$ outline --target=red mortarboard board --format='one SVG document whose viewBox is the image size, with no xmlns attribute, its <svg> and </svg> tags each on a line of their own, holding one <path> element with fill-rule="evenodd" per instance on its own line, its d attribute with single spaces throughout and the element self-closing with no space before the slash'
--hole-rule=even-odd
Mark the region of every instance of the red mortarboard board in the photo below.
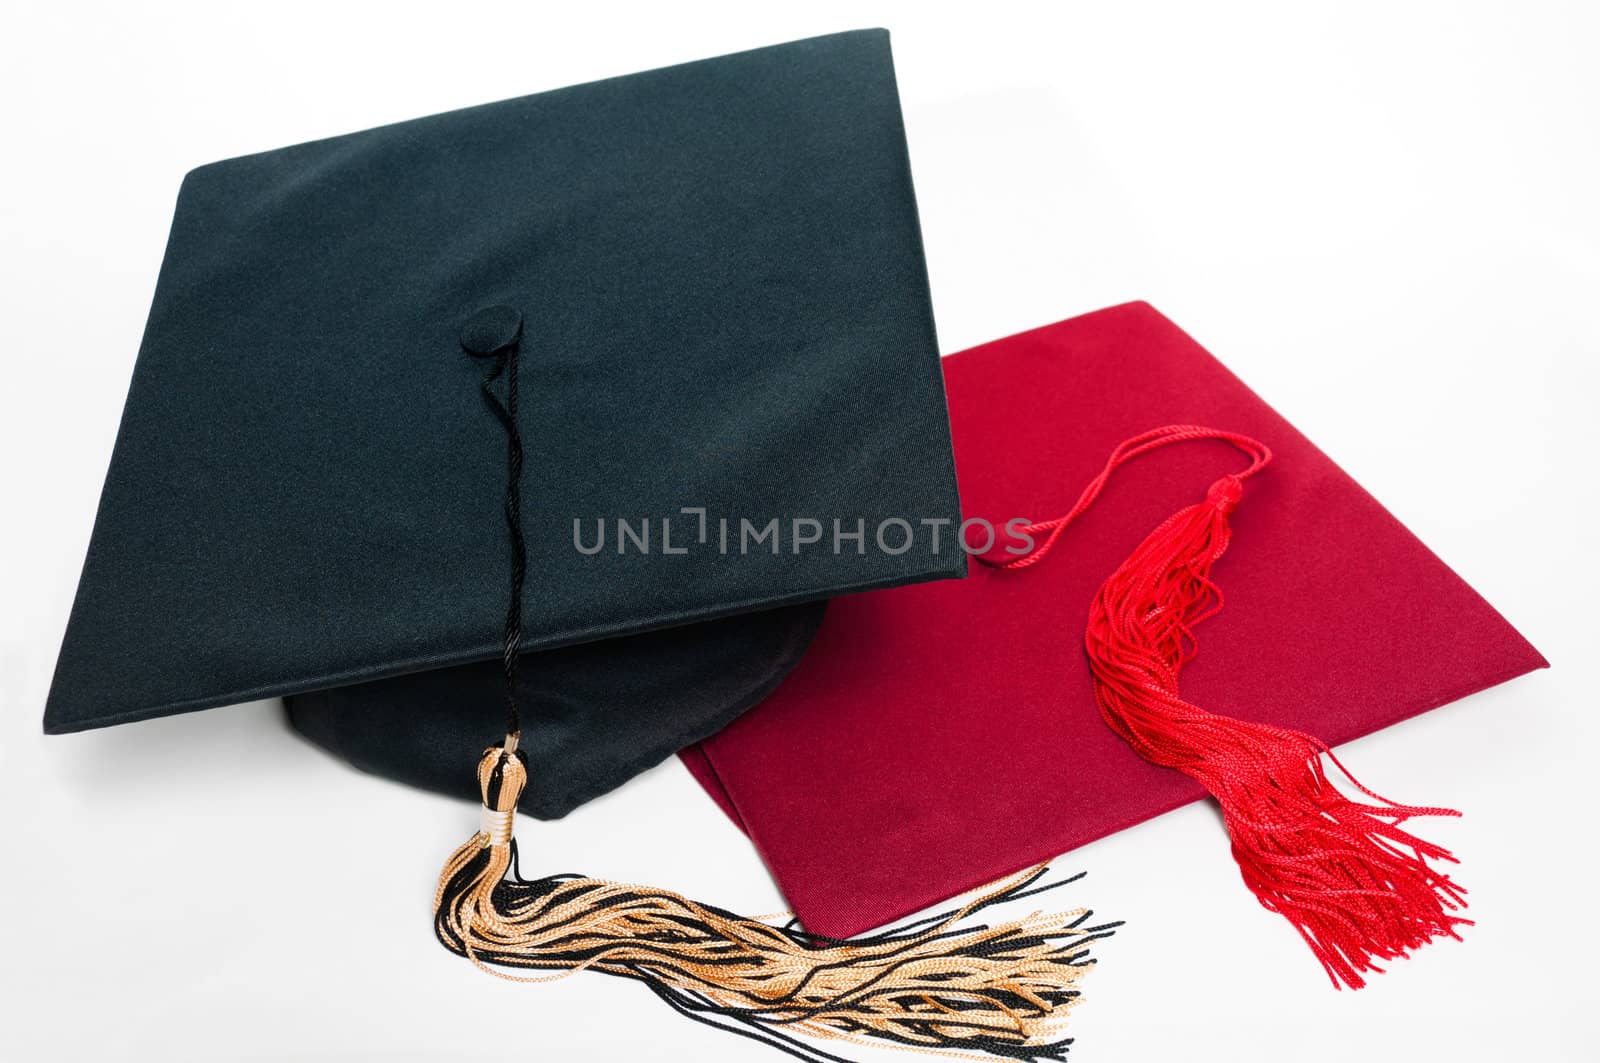
<svg viewBox="0 0 1600 1063">
<path fill-rule="evenodd" d="M 761 706 L 683 756 L 693 773 L 754 841 L 800 921 L 816 934 L 848 936 L 1193 801 L 1207 792 L 1188 775 L 1146 762 L 1103 721 L 1081 638 L 1097 588 L 1176 507 L 1196 502 L 1206 485 L 1242 467 L 1238 452 L 1224 442 L 1198 442 L 1150 454 L 1119 469 L 1101 496 L 1064 534 L 1049 560 L 1020 573 L 973 565 L 968 579 L 857 595 L 834 602 L 806 659 Z M 1205 650 L 1184 672 L 1184 700 L 1234 718 L 1304 731 L 1330 744 L 1342 743 L 1547 664 L 1500 615 L 1353 480 L 1182 331 L 1149 306 L 1135 302 L 976 347 L 944 360 L 959 483 L 968 520 L 1040 519 L 1066 512 L 1115 446 L 1157 424 L 1207 424 L 1262 440 L 1276 455 L 1230 520 L 1237 545 L 1216 571 L 1228 609 L 1195 633 Z M 996 786 L 998 772 L 1032 784 Z M 1449 882 L 1424 870 L 1428 887 Z"/>
</svg>

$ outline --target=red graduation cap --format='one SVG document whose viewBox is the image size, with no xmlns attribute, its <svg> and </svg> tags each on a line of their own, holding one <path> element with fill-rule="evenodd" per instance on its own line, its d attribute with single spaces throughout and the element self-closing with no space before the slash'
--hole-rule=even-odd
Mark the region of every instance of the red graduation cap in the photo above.
<svg viewBox="0 0 1600 1063">
<path fill-rule="evenodd" d="M 1134 302 L 980 346 L 943 361 L 964 512 L 1003 530 L 1011 518 L 1057 517 L 1031 528 L 1036 547 L 1021 564 L 997 545 L 966 579 L 856 595 L 833 602 L 808 655 L 768 701 L 683 757 L 704 786 L 751 837 L 804 926 L 834 937 L 857 933 L 1216 792 L 1247 881 L 1266 906 L 1290 917 L 1337 982 L 1361 985 L 1360 972 L 1456 927 L 1462 891 L 1438 866 L 1449 854 L 1408 834 L 1407 818 L 1446 810 L 1393 805 L 1342 776 L 1324 750 L 1547 664 L 1499 614 L 1356 483 L 1182 331 L 1148 305 Z M 1226 614 L 1196 629 L 1226 592 Z"/>
</svg>

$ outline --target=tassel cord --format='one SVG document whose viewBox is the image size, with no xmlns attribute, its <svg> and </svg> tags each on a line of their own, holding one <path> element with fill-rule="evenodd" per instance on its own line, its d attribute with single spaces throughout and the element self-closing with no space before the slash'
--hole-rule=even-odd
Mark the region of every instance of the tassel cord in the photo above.
<svg viewBox="0 0 1600 1063">
<path fill-rule="evenodd" d="M 522 602 L 524 592 L 527 554 L 521 502 L 521 485 L 524 454 L 519 422 L 519 337 L 493 354 L 494 364 L 480 386 L 486 402 L 501 422 L 506 435 L 507 477 L 503 506 L 511 549 L 511 567 L 509 597 L 503 633 L 502 672 L 507 736 L 519 736 L 521 724 L 516 691 L 517 672 L 522 636 Z M 495 380 L 504 377 L 504 400 L 494 389 Z"/>
<path fill-rule="evenodd" d="M 1021 530 L 1030 535 L 1047 533 L 1046 540 L 1024 556 L 998 560 L 991 554 L 977 555 L 976 559 L 989 566 L 1004 569 L 1022 569 L 1038 563 L 1047 556 L 1064 530 L 1088 509 L 1098 497 L 1117 468 L 1142 455 L 1171 444 L 1197 440 L 1216 440 L 1230 444 L 1251 458 L 1251 465 L 1234 476 L 1241 482 L 1258 473 L 1272 460 L 1269 448 L 1250 437 L 1198 425 L 1178 424 L 1154 428 L 1122 442 L 1112 452 L 1103 468 L 1085 487 L 1071 509 L 1060 517 L 1030 524 Z"/>
</svg>

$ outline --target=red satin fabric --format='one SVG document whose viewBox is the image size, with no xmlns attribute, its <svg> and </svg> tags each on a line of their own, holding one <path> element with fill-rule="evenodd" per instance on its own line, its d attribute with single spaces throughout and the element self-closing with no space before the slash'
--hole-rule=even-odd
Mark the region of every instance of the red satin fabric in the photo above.
<svg viewBox="0 0 1600 1063">
<path fill-rule="evenodd" d="M 683 757 L 698 779 L 748 833 L 804 926 L 835 937 L 857 934 L 1205 795 L 1194 779 L 1142 761 L 1100 718 L 1081 641 L 1095 590 L 1151 531 L 1239 461 L 1231 445 L 1214 440 L 1165 448 L 1126 464 L 1058 540 L 1049 561 L 1015 572 L 973 564 L 969 577 L 835 600 L 807 657 L 768 701 Z M 944 362 L 959 480 L 967 517 L 1043 520 L 1066 512 L 1118 443 L 1157 424 L 1205 423 L 1252 436 L 1272 447 L 1275 462 L 1249 484 L 1250 499 L 1232 517 L 1233 547 L 1215 568 L 1228 608 L 1199 631 L 1206 650 L 1184 669 L 1185 699 L 1229 716 L 1303 730 L 1335 745 L 1547 664 L 1502 617 L 1334 464 L 1172 323 L 1146 304 L 1118 306 L 962 352 Z M 1405 779 L 1367 779 L 1378 790 L 1405 799 Z"/>
</svg>

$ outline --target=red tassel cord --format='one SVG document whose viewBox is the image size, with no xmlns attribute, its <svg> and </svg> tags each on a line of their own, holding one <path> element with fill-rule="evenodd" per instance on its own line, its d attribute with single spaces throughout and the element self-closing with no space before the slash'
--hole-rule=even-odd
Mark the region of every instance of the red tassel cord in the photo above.
<svg viewBox="0 0 1600 1063">
<path fill-rule="evenodd" d="M 1066 526 L 1092 503 L 1117 465 L 1165 444 L 1206 438 L 1228 442 L 1252 460 L 1248 468 L 1214 482 L 1203 501 L 1176 513 L 1151 533 L 1101 587 L 1090 606 L 1085 642 L 1101 717 L 1146 760 L 1188 773 L 1217 799 L 1244 879 L 1264 907 L 1290 920 L 1337 986 L 1362 987 L 1364 972 L 1381 972 L 1378 962 L 1401 957 L 1439 936 L 1458 938 L 1457 927 L 1471 922 L 1453 913 L 1465 907 L 1465 890 L 1430 862 L 1456 862 L 1447 850 L 1416 837 L 1401 826 L 1415 816 L 1458 816 L 1450 809 L 1400 805 L 1376 794 L 1355 780 L 1322 741 L 1298 731 L 1216 715 L 1180 698 L 1179 672 L 1196 651 L 1193 627 L 1220 611 L 1224 599 L 1209 574 L 1230 543 L 1229 517 L 1240 501 L 1243 483 L 1271 462 L 1271 450 L 1251 438 L 1199 426 L 1181 425 L 1155 429 L 1120 445 L 1066 516 L 1030 526 L 1029 534 L 1050 533 L 1033 553 L 1006 561 L 985 560 L 999 568 L 1021 568 L 1039 562 Z M 1357 790 L 1362 801 L 1341 794 L 1327 774 L 1324 758 Z"/>
</svg>

